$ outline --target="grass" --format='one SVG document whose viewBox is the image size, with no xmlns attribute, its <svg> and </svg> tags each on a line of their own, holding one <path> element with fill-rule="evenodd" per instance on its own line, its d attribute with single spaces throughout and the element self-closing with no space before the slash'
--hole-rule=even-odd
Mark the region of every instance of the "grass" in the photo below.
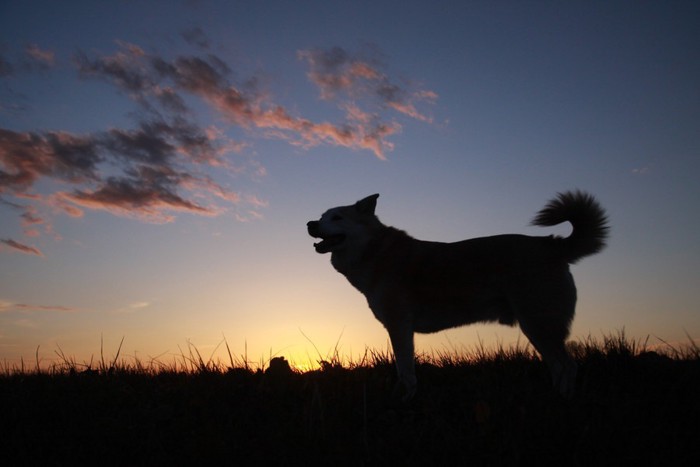
<svg viewBox="0 0 700 467">
<path fill-rule="evenodd" d="M 398 407 L 388 402 L 395 378 L 391 352 L 368 349 L 358 362 L 344 362 L 336 348 L 325 355 L 318 352 L 319 370 L 303 372 L 291 369 L 283 358 L 272 358 L 253 369 L 245 356 L 233 357 L 224 339 L 229 359 L 226 364 L 201 354 L 191 343 L 169 364 L 155 358 L 145 361 L 121 356 L 121 343 L 114 358 L 106 359 L 101 347 L 99 358 L 79 364 L 58 349 L 59 362 L 41 369 L 38 351 L 32 368 L 6 366 L 0 370 L 0 436 L 4 465 L 166 465 L 207 464 L 260 465 L 537 465 L 547 463 L 577 465 L 663 465 L 695 463 L 700 452 L 700 401 L 700 349 L 691 341 L 686 345 L 651 349 L 646 341 L 633 341 L 620 332 L 598 340 L 591 338 L 571 344 L 570 350 L 580 366 L 575 399 L 562 401 L 550 387 L 547 369 L 529 346 L 442 350 L 417 356 L 418 395 L 411 403 Z"/>
</svg>

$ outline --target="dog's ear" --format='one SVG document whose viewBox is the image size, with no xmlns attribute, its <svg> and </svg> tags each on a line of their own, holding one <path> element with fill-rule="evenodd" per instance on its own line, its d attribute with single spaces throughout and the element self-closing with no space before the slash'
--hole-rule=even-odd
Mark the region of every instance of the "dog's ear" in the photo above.
<svg viewBox="0 0 700 467">
<path fill-rule="evenodd" d="M 356 202 L 355 206 L 358 211 L 363 214 L 373 215 L 374 214 L 379 194 L 374 194 Z"/>
</svg>

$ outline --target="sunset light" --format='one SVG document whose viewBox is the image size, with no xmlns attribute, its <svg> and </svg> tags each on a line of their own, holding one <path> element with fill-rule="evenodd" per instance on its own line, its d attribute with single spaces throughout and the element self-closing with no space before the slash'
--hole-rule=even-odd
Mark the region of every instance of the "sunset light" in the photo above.
<svg viewBox="0 0 700 467">
<path fill-rule="evenodd" d="M 0 8 L 0 365 L 4 368 L 51 366 L 67 358 L 86 367 L 101 356 L 146 364 L 182 362 L 193 348 L 207 361 L 266 368 L 273 357 L 284 357 L 298 370 L 318 369 L 321 361 L 361 362 L 370 350 L 390 353 L 389 336 L 367 306 L 365 298 L 331 267 L 329 255 L 317 255 L 305 225 L 328 209 L 380 192 L 376 212 L 381 221 L 421 239 L 449 242 L 494 234 L 569 235 L 570 224 L 544 228 L 529 225 L 535 213 L 559 192 L 581 189 L 594 195 L 607 211 L 611 228 L 607 249 L 571 267 L 579 292 L 571 338 L 574 342 L 622 330 L 628 336 L 655 344 L 700 342 L 699 242 L 700 90 L 698 10 L 693 2 L 561 2 L 316 2 L 309 8 L 295 2 L 83 2 L 71 9 L 58 1 L 3 2 Z M 418 355 L 528 343 L 518 327 L 477 324 L 415 338 Z"/>
</svg>

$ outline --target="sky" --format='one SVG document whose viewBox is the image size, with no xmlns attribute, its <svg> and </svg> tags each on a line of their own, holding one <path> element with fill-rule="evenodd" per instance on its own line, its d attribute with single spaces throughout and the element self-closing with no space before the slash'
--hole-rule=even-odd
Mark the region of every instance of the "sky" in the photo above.
<svg viewBox="0 0 700 467">
<path fill-rule="evenodd" d="M 606 250 L 571 267 L 580 295 L 571 337 L 574 341 L 620 333 L 651 345 L 679 345 L 700 340 L 700 245 L 700 183 L 700 6 L 697 2 L 397 1 L 312 2 L 126 1 L 0 1 L 0 361 L 4 366 L 60 363 L 62 354 L 79 364 L 119 356 L 144 363 L 182 361 L 194 347 L 205 360 L 228 362 L 227 344 L 234 358 L 263 366 L 273 356 L 283 356 L 302 369 L 334 354 L 358 362 L 368 349 L 387 351 L 388 337 L 360 294 L 330 266 L 330 256 L 316 254 L 305 224 L 329 208 L 379 193 L 378 218 L 420 239 L 447 241 L 505 233 L 569 235 L 569 225 L 546 228 L 529 226 L 534 214 L 559 192 L 580 188 L 594 195 L 607 210 L 612 233 Z M 451 352 L 527 341 L 516 328 L 480 324 L 416 337 L 417 352 Z"/>
</svg>

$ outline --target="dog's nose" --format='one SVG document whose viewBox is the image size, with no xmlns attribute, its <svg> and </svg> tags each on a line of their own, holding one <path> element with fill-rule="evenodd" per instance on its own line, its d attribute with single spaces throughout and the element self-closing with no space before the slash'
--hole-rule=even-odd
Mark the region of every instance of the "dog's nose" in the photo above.
<svg viewBox="0 0 700 467">
<path fill-rule="evenodd" d="M 319 222 L 317 221 L 309 221 L 307 224 L 307 230 L 310 235 L 315 236 L 316 236 L 317 233 L 319 229 Z"/>
</svg>

